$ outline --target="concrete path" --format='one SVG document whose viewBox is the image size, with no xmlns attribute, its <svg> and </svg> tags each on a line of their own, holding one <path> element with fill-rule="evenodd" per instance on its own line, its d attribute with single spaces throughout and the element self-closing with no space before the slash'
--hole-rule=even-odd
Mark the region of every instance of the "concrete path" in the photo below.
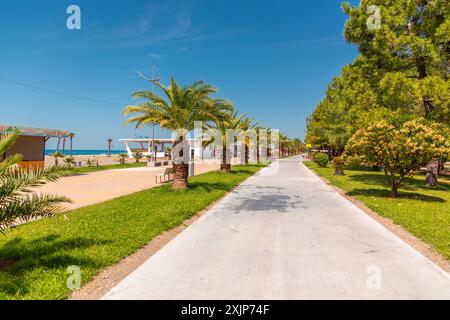
<svg viewBox="0 0 450 320">
<path fill-rule="evenodd" d="M 450 278 L 447 274 L 355 206 L 335 192 L 305 167 L 298 157 L 280 161 L 278 171 L 275 164 L 265 169 L 242 185 L 110 291 L 103 299 L 439 299 L 450 299 Z"/>
<path fill-rule="evenodd" d="M 37 189 L 38 192 L 47 193 L 65 196 L 73 200 L 73 204 L 67 205 L 70 209 L 74 209 L 94 204 L 157 186 L 155 179 L 156 175 L 164 172 L 164 167 L 157 168 L 144 167 L 123 169 L 100 171 L 62 178 L 56 182 L 47 184 Z M 211 162 L 203 162 L 195 165 L 195 174 L 201 174 L 210 171 L 219 169 L 221 165 Z"/>
</svg>

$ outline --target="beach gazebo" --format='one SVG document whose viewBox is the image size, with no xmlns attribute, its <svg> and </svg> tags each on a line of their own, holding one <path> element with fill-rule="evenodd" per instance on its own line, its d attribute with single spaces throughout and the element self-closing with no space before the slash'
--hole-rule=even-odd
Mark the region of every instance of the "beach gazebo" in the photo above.
<svg viewBox="0 0 450 320">
<path fill-rule="evenodd" d="M 142 152 L 146 157 L 147 155 L 155 157 L 155 154 L 157 159 L 165 158 L 166 154 L 166 147 L 172 147 L 174 141 L 171 139 L 159 139 L 135 138 L 133 139 L 119 139 L 120 142 L 124 143 L 125 148 L 129 157 L 132 158 L 135 152 Z M 201 141 L 199 140 L 190 139 L 188 140 L 191 147 L 191 160 L 197 160 L 202 158 L 202 154 Z"/>
<path fill-rule="evenodd" d="M 0 155 L 0 161 L 3 161 L 7 157 L 14 154 L 20 154 L 24 157 L 21 165 L 25 167 L 39 168 L 44 166 L 45 162 L 45 146 L 47 141 L 52 138 L 57 138 L 60 143 L 61 140 L 65 141 L 71 138 L 71 133 L 64 130 L 48 129 L 24 127 L 20 127 L 8 125 L 0 125 L 0 136 L 14 131 L 18 131 L 20 136 L 12 148 L 5 153 Z"/>
</svg>

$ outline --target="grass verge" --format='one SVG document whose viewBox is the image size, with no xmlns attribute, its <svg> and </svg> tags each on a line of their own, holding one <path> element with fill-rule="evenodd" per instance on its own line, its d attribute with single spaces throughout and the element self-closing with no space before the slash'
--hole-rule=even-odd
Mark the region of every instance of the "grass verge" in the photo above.
<svg viewBox="0 0 450 320">
<path fill-rule="evenodd" d="M 147 166 L 147 162 L 140 162 L 138 163 L 131 163 L 121 164 L 107 165 L 96 167 L 97 166 L 87 167 L 80 167 L 74 168 L 71 170 L 74 175 L 79 174 L 89 173 L 93 172 L 110 170 L 119 169 L 125 169 L 132 168 L 145 167 Z"/>
<path fill-rule="evenodd" d="M 450 180 L 447 176 L 440 178 L 440 186 L 436 188 L 429 188 L 425 186 L 425 177 L 421 175 L 410 178 L 400 191 L 399 197 L 395 199 L 389 198 L 389 188 L 384 173 L 371 170 L 357 170 L 345 169 L 346 176 L 334 176 L 334 168 L 321 168 L 314 162 L 304 162 L 306 166 L 313 170 L 321 176 L 327 179 L 334 185 L 342 189 L 352 196 L 364 203 L 367 207 L 382 216 L 390 219 L 418 238 L 429 244 L 438 252 L 450 261 Z"/>
<path fill-rule="evenodd" d="M 260 170 L 263 166 L 236 166 L 230 175 L 216 171 L 190 178 L 190 189 L 186 191 L 173 191 L 169 185 L 150 189 L 70 212 L 65 219 L 58 217 L 37 221 L 18 227 L 6 236 L 0 236 L 0 261 L 9 262 L 6 266 L 0 264 L 0 299 L 66 299 L 71 292 L 66 285 L 70 275 L 67 271 L 68 266 L 79 266 L 81 271 L 81 285 L 85 284 L 94 276 L 105 268 L 118 262 L 142 247 L 158 235 L 177 226 L 219 199 L 253 174 Z M 11 261 L 15 261 L 15 265 L 10 265 Z"/>
</svg>

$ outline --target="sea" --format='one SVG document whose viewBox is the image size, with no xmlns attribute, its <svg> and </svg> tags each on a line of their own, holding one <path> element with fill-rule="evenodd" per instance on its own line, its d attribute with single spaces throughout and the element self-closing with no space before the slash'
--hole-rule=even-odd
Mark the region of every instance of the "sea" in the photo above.
<svg viewBox="0 0 450 320">
<path fill-rule="evenodd" d="M 73 150 L 72 153 L 75 156 L 80 155 L 99 156 L 104 155 L 108 155 L 108 150 Z M 122 154 L 127 152 L 124 150 L 111 150 L 111 155 L 117 155 Z M 49 150 L 45 150 L 45 154 L 48 155 L 57 151 L 55 150 L 47 149 Z M 70 150 L 65 149 L 65 153 L 66 155 L 70 155 Z M 62 152 L 62 150 L 59 151 Z"/>
</svg>

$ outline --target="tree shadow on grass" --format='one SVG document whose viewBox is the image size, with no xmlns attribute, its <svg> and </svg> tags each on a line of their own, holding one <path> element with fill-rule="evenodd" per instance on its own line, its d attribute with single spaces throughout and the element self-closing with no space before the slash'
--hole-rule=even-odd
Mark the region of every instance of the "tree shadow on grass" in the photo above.
<svg viewBox="0 0 450 320">
<path fill-rule="evenodd" d="M 102 262 L 88 257 L 79 251 L 93 247 L 110 243 L 110 241 L 81 237 L 74 237 L 65 239 L 61 239 L 60 235 L 53 234 L 34 239 L 29 240 L 19 237 L 17 237 L 5 243 L 0 249 L 0 260 L 14 261 L 0 269 L 0 278 L 9 280 L 0 282 L 0 292 L 13 296 L 28 294 L 34 285 L 33 279 L 30 279 L 30 273 L 37 269 L 39 274 L 45 272 L 56 271 L 55 276 L 59 273 L 64 272 L 70 266 L 74 265 L 80 267 L 82 271 L 84 266 L 98 268 L 102 266 Z"/>
<path fill-rule="evenodd" d="M 229 173 L 227 173 L 225 174 L 240 175 L 245 174 L 250 176 L 256 173 L 254 172 L 256 171 L 245 169 L 237 169 L 239 170 L 234 170 Z"/>
<path fill-rule="evenodd" d="M 405 179 L 405 182 L 401 188 L 407 190 L 433 190 L 450 191 L 450 185 L 446 183 L 443 183 L 436 187 L 431 188 L 426 186 L 424 178 L 423 179 L 415 177 Z M 389 183 L 387 177 L 383 174 L 377 174 L 354 174 L 349 176 L 350 179 L 370 185 L 377 185 L 387 187 L 389 187 Z"/>
<path fill-rule="evenodd" d="M 390 199 L 396 199 L 389 196 L 389 190 L 385 189 L 355 189 L 347 193 L 351 196 L 361 196 L 374 197 Z M 432 196 L 426 195 L 418 193 L 410 192 L 404 192 L 400 191 L 397 199 L 401 199 L 416 200 L 427 202 L 438 202 L 443 203 L 447 201 L 443 198 Z"/>
<path fill-rule="evenodd" d="M 99 265 L 95 260 L 88 258 L 82 258 L 73 254 L 76 251 L 110 243 L 112 241 L 94 239 L 82 237 L 76 237 L 65 239 L 60 239 L 60 235 L 53 234 L 36 239 L 28 240 L 18 237 L 6 242 L 0 250 L 0 260 L 6 260 L 11 259 L 17 262 L 13 265 L 0 270 L 0 273 L 4 272 L 11 273 L 18 273 L 36 268 L 55 269 L 62 267 L 67 267 L 71 265 L 76 265 L 81 266 L 86 265 L 95 266 Z"/>
<path fill-rule="evenodd" d="M 189 185 L 189 191 L 193 191 L 200 192 L 204 191 L 209 192 L 220 190 L 223 191 L 229 191 L 230 189 L 230 185 L 225 183 L 212 183 L 196 181 L 194 182 L 190 182 Z"/>
</svg>

